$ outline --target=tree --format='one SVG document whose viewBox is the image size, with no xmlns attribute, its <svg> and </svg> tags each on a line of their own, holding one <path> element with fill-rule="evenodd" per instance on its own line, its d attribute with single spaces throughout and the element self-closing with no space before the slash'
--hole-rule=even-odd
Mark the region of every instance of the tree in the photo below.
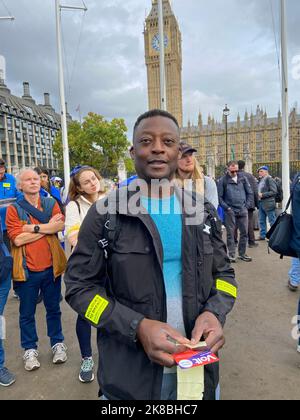
<svg viewBox="0 0 300 420">
<path fill-rule="evenodd" d="M 127 128 L 123 119 L 114 119 L 110 122 L 105 120 L 103 116 L 94 113 L 90 113 L 85 117 L 82 125 L 76 121 L 71 122 L 68 126 L 68 136 L 70 160 L 71 169 L 78 165 L 88 165 L 100 170 L 101 175 L 105 177 L 113 177 L 117 175 L 117 169 L 120 159 L 123 159 L 127 164 L 129 143 L 126 136 Z M 59 168 L 63 169 L 63 158 L 62 135 L 59 131 L 53 148 L 55 154 L 59 161 Z"/>
<path fill-rule="evenodd" d="M 131 158 L 127 158 L 126 157 L 125 162 L 126 169 L 128 176 L 132 176 L 132 175 L 136 174 L 135 166 L 133 160 Z"/>
</svg>

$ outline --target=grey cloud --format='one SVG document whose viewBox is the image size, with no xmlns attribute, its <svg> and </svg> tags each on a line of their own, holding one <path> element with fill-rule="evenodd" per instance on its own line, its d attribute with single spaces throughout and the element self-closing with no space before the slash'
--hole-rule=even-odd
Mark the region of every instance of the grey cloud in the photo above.
<svg viewBox="0 0 300 420">
<path fill-rule="evenodd" d="M 280 102 L 280 89 L 270 3 L 266 0 L 213 0 L 206 2 L 195 0 L 173 0 L 173 7 L 179 21 L 183 39 L 183 70 L 184 108 L 185 123 L 189 117 L 195 122 L 200 108 L 206 120 L 208 112 L 220 119 L 223 106 L 229 103 L 234 119 L 238 111 L 242 116 L 246 108 L 255 110 L 258 103 L 266 107 L 270 115 L 276 115 Z M 69 111 L 77 118 L 75 110 L 80 103 L 83 116 L 90 111 L 101 113 L 107 118 L 124 117 L 130 131 L 138 114 L 144 112 L 147 107 L 147 83 L 144 59 L 143 28 L 146 10 L 150 11 L 151 0 L 85 0 L 89 10 L 85 16 L 82 36 L 76 66 L 73 71 L 73 62 L 78 42 L 82 19 L 81 12 L 64 12 L 62 17 L 67 67 L 66 76 L 66 89 Z M 7 83 L 15 94 L 22 95 L 22 81 L 27 80 L 31 83 L 32 94 L 39 102 L 43 102 L 42 93 L 48 90 L 52 96 L 52 102 L 58 110 L 58 91 L 54 4 L 54 0 L 10 0 L 9 6 L 16 19 L 14 24 L 0 22 L 0 53 L 7 59 Z M 288 0 L 289 61 L 295 54 L 300 54 L 299 34 L 300 1 Z M 290 78 L 291 95 L 290 100 L 291 105 L 300 97 L 300 82 Z M 279 0 L 273 0 L 277 38 L 279 38 Z M 68 4 L 81 5 L 80 0 L 68 0 Z M 73 74 L 70 91 L 70 73 Z M 0 15 L 4 13 L 0 3 Z"/>
</svg>

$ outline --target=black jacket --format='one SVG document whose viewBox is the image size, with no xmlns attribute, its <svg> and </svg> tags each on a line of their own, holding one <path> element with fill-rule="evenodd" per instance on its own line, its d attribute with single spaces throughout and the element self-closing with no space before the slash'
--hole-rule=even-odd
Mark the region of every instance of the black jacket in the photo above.
<svg viewBox="0 0 300 420">
<path fill-rule="evenodd" d="M 295 177 L 291 187 L 292 199 L 292 203 L 293 225 L 293 232 L 291 244 L 291 248 L 296 252 L 299 258 L 300 258 L 300 173 L 298 173 Z"/>
<path fill-rule="evenodd" d="M 263 178 L 260 181 L 260 185 L 265 180 L 264 185 L 262 189 L 261 188 L 262 196 L 261 200 L 262 206 L 265 212 L 274 211 L 276 207 L 276 202 L 275 198 L 277 194 L 277 186 L 275 181 L 271 176 L 267 176 L 264 180 Z"/>
<path fill-rule="evenodd" d="M 231 208 L 234 210 L 239 211 L 245 209 L 251 209 L 253 205 L 254 194 L 248 181 L 242 174 L 238 174 L 238 181 L 237 183 L 233 180 L 229 174 L 228 174 L 221 178 L 218 184 L 218 191 L 220 204 L 224 210 Z"/>
<path fill-rule="evenodd" d="M 259 207 L 258 187 L 258 181 L 253 174 L 240 170 L 239 173 L 240 175 L 245 177 L 248 181 L 248 183 L 249 183 L 253 193 L 253 200 L 251 201 L 251 205 L 249 209 L 250 210 L 254 210 Z"/>
<path fill-rule="evenodd" d="M 95 204 L 90 210 L 84 221 L 80 231 L 78 244 L 69 261 L 65 277 L 66 287 L 66 299 L 73 309 L 85 318 L 88 308 L 100 314 L 100 319 L 90 323 L 98 329 L 99 368 L 98 377 L 101 390 L 110 400 L 159 400 L 161 391 L 163 368 L 151 362 L 144 351 L 140 343 L 136 341 L 136 328 L 143 318 L 166 322 L 167 318 L 165 289 L 163 275 L 163 250 L 159 233 L 151 217 L 147 214 L 133 214 L 129 209 L 119 208 L 116 217 L 100 215 Z M 212 205 L 206 204 L 203 224 L 189 227 L 185 210 L 183 216 L 182 262 L 183 266 L 183 310 L 186 333 L 190 339 L 197 317 L 206 310 L 214 313 L 223 325 L 235 302 L 236 285 L 234 271 L 230 265 L 221 235 L 221 225 L 217 218 L 217 214 Z M 218 365 L 212 365 L 206 368 L 205 383 L 205 399 L 214 399 L 216 387 L 218 383 Z M 110 202 L 115 201 L 117 206 L 125 198 L 126 204 L 131 197 L 126 187 L 110 196 Z M 107 261 L 98 241 L 106 237 L 104 224 L 109 228 L 109 256 Z M 90 308 L 95 295 L 99 295 L 99 307 Z M 217 290 L 217 284 L 223 284 L 222 291 Z"/>
</svg>

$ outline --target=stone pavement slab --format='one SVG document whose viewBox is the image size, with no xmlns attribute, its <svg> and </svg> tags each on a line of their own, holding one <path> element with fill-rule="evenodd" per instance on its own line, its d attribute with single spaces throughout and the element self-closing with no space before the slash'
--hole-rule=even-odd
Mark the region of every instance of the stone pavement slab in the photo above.
<svg viewBox="0 0 300 420">
<path fill-rule="evenodd" d="M 295 316 L 300 293 L 291 293 L 287 287 L 287 274 L 290 263 L 289 259 L 280 260 L 274 253 L 268 255 L 266 243 L 262 243 L 259 248 L 250 250 L 248 254 L 254 258 L 253 263 L 238 262 L 235 266 L 239 287 L 239 296 L 235 307 L 226 324 L 226 335 L 227 343 L 221 354 L 221 388 L 222 398 L 226 400 L 265 399 L 300 399 L 300 355 L 296 351 L 296 342 L 291 338 L 292 325 L 291 320 Z M 97 400 L 98 386 L 96 380 L 91 384 L 81 384 L 78 379 L 80 356 L 75 331 L 76 316 L 69 306 L 63 301 L 62 306 L 64 332 L 68 349 L 69 359 L 65 365 L 57 366 L 52 364 L 50 346 L 46 335 L 45 312 L 43 304 L 38 305 L 37 316 L 40 341 L 40 354 L 41 368 L 34 372 L 26 372 L 23 367 L 22 354 L 19 342 L 18 313 L 18 301 L 10 295 L 6 309 L 7 329 L 7 339 L 5 343 L 7 355 L 7 365 L 17 376 L 17 382 L 9 388 L 0 387 L 0 400 L 24 399 L 29 400 Z M 96 359 L 96 339 L 94 331 L 93 338 Z"/>
</svg>

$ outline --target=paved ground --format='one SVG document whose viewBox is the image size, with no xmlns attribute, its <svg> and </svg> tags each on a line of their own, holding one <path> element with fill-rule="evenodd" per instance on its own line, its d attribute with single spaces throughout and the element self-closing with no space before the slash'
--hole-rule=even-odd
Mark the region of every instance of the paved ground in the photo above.
<svg viewBox="0 0 300 420">
<path fill-rule="evenodd" d="M 221 378 L 222 398 L 226 400 L 265 399 L 300 399 L 300 355 L 296 351 L 296 343 L 292 338 L 291 333 L 293 326 L 291 322 L 295 314 L 300 293 L 292 294 L 286 286 L 289 259 L 281 261 L 276 254 L 268 255 L 265 243 L 259 248 L 248 252 L 254 259 L 253 264 L 237 263 L 236 270 L 240 289 L 238 302 L 229 318 L 226 328 L 227 344 L 221 355 L 222 359 Z M 0 388 L 0 399 L 55 399 L 59 400 L 70 399 L 97 399 L 97 383 L 81 384 L 78 380 L 78 371 L 80 360 L 77 342 L 75 338 L 75 315 L 65 302 L 62 306 L 64 329 L 69 352 L 69 361 L 63 366 L 53 366 L 45 327 L 43 305 L 39 305 L 37 313 L 38 329 L 40 337 L 40 353 L 41 369 L 32 373 L 25 372 L 23 368 L 22 355 L 19 345 L 18 318 L 18 302 L 10 296 L 7 306 L 6 316 L 8 327 L 8 338 L 5 343 L 7 354 L 7 365 L 17 374 L 17 382 L 8 389 Z"/>
<path fill-rule="evenodd" d="M 297 313 L 298 301 L 300 293 L 291 293 L 287 287 L 287 274 L 290 263 L 289 259 L 280 260 L 276 254 L 268 255 L 266 244 L 262 244 L 258 249 L 249 250 L 249 255 L 253 256 L 254 262 L 248 265 L 237 263 L 236 270 L 239 286 L 239 298 L 235 307 L 228 319 L 226 330 L 227 344 L 222 353 L 221 381 L 223 390 L 222 398 L 226 400 L 290 399 L 295 400 L 300 400 L 300 354 L 296 352 L 296 342 L 292 337 L 292 329 L 296 327 L 292 323 L 292 319 Z"/>
</svg>

